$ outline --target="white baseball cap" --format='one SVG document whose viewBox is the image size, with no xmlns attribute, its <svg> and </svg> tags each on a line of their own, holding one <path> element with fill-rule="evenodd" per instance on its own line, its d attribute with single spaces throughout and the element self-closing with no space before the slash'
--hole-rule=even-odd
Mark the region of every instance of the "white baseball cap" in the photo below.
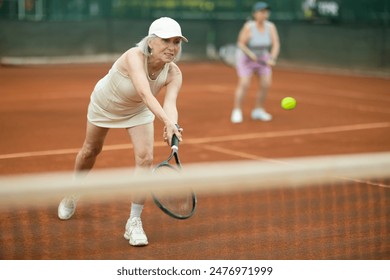
<svg viewBox="0 0 390 280">
<path fill-rule="evenodd" d="M 153 34 L 161 38 L 165 39 L 175 37 L 180 37 L 186 42 L 188 42 L 188 39 L 182 35 L 180 25 L 176 21 L 171 18 L 167 17 L 161 17 L 153 22 L 150 26 L 149 29 L 149 35 Z"/>
</svg>

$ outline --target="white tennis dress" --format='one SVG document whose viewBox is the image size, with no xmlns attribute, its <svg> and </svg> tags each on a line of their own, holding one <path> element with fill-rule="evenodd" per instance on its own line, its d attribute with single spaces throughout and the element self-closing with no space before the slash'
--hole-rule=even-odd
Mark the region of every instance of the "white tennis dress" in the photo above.
<svg viewBox="0 0 390 280">
<path fill-rule="evenodd" d="M 131 79 L 126 75 L 118 71 L 115 62 L 109 71 L 96 85 L 91 95 L 87 115 L 88 121 L 97 126 L 108 128 L 128 128 L 153 122 L 155 117 L 153 113 L 148 109 L 135 89 Z M 150 79 L 149 74 L 145 73 L 148 79 L 151 90 L 155 96 L 166 83 L 169 68 L 169 64 L 165 64 L 163 69 L 155 80 Z M 147 60 L 145 57 L 145 69 L 147 69 Z"/>
</svg>

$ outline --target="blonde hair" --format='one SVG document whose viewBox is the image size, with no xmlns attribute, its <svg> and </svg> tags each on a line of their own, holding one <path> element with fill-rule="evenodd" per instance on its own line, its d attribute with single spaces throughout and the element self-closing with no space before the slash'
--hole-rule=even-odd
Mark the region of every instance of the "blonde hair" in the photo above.
<svg viewBox="0 0 390 280">
<path fill-rule="evenodd" d="M 145 37 L 139 42 L 136 45 L 142 52 L 146 57 L 148 57 L 152 55 L 152 50 L 149 46 L 149 42 L 154 39 L 159 37 L 154 34 L 152 34 Z M 180 59 L 182 51 L 181 45 L 181 41 L 180 43 L 180 47 L 179 51 L 174 60 L 174 61 L 178 61 Z"/>
</svg>

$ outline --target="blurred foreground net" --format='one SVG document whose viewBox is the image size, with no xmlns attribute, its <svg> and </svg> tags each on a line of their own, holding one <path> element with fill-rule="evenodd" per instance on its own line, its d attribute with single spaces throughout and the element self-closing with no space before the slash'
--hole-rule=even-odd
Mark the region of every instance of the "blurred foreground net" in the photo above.
<svg viewBox="0 0 390 280">
<path fill-rule="evenodd" d="M 72 181 L 72 174 L 42 174 L 0 178 L 0 259 L 390 259 L 390 153 L 288 159 L 271 162 L 235 162 L 208 164 L 186 164 L 180 177 L 174 176 L 153 177 L 149 174 L 133 176 L 131 169 L 92 171 L 84 180 Z M 149 239 L 149 246 L 140 248 L 131 247 L 123 237 L 124 229 L 129 214 L 131 195 L 143 192 L 160 191 L 170 193 L 178 190 L 181 186 L 192 187 L 198 194 L 198 205 L 196 214 L 188 220 L 175 220 L 162 213 L 153 203 L 149 196 L 142 216 L 144 227 Z M 69 193 L 82 193 L 75 216 L 70 221 L 60 221 L 57 217 L 57 206 L 62 197 Z"/>
</svg>

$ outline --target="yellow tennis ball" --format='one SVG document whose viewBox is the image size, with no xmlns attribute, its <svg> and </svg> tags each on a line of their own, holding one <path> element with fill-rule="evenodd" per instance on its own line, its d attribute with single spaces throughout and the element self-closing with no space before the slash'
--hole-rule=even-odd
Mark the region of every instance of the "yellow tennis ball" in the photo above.
<svg viewBox="0 0 390 280">
<path fill-rule="evenodd" d="M 295 108 L 296 106 L 296 102 L 295 98 L 291 97 L 286 97 L 282 99 L 281 103 L 281 107 L 286 110 L 291 110 Z"/>
</svg>

